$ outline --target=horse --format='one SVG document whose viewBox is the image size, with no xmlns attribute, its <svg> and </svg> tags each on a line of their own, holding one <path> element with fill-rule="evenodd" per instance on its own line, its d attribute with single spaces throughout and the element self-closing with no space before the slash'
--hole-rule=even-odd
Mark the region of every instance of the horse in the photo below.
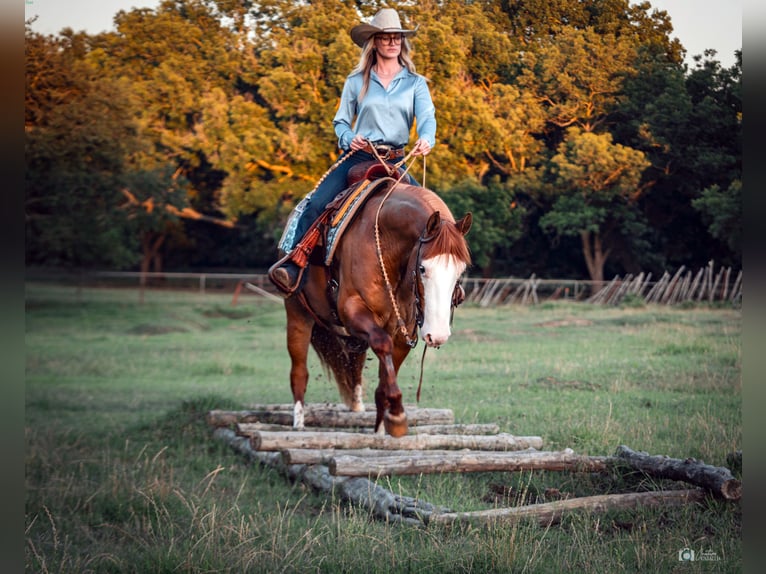
<svg viewBox="0 0 766 574">
<path fill-rule="evenodd" d="M 427 346 L 438 348 L 450 338 L 452 312 L 464 296 L 459 280 L 472 259 L 465 237 L 473 221 L 470 212 L 456 221 L 445 203 L 432 190 L 392 180 L 366 200 L 338 240 L 331 264 L 312 262 L 306 269 L 301 290 L 284 301 L 287 317 L 287 347 L 291 361 L 290 382 L 293 398 L 293 428 L 304 429 L 304 403 L 308 380 L 307 357 L 310 345 L 314 348 L 325 371 L 333 375 L 343 401 L 352 411 L 364 411 L 362 373 L 369 348 L 378 357 L 378 387 L 374 393 L 376 409 L 375 433 L 401 437 L 409 431 L 397 377 L 400 366 L 418 340 L 418 331 Z"/>
</svg>

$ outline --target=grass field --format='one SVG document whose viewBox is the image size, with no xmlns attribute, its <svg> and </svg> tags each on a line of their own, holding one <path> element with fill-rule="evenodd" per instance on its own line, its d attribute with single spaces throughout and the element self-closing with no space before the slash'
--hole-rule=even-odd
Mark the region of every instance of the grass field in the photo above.
<svg viewBox="0 0 766 574">
<path fill-rule="evenodd" d="M 273 470 L 251 465 L 212 438 L 203 416 L 210 408 L 246 408 L 250 403 L 290 403 L 283 306 L 249 296 L 232 308 L 231 296 L 149 291 L 141 305 L 135 291 L 26 285 L 26 568 L 28 572 L 428 572 L 741 572 L 741 505 L 711 500 L 703 504 L 596 515 L 574 514 L 548 529 L 525 523 L 512 526 L 415 528 L 380 523 L 361 510 L 290 484 Z M 622 443 L 638 450 L 726 466 L 726 454 L 742 448 L 741 397 L 741 311 L 732 308 L 602 307 L 579 303 L 545 303 L 539 306 L 492 309 L 464 306 L 456 312 L 453 338 L 441 349 L 427 352 L 421 406 L 453 409 L 457 422 L 496 422 L 504 433 L 543 436 L 546 449 L 573 448 L 578 454 L 609 455 Z M 460 511 L 546 500 L 551 488 L 575 496 L 675 486 L 646 480 L 552 472 L 445 475 L 382 479 L 392 490 Z M 338 402 L 338 392 L 312 355 L 308 402 Z M 420 345 L 400 370 L 400 383 L 407 402 L 414 402 L 421 349 Z M 687 547 L 714 560 L 679 562 L 678 551 Z M 371 402 L 377 364 L 368 362 L 367 402 Z"/>
</svg>

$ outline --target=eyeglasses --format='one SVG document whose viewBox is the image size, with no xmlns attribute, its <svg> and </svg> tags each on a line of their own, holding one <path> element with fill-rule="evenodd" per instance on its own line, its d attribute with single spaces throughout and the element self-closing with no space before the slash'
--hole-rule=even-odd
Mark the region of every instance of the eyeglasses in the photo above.
<svg viewBox="0 0 766 574">
<path fill-rule="evenodd" d="M 402 34 L 397 34 L 393 35 L 376 35 L 374 38 L 382 44 L 389 44 L 387 45 L 396 44 L 400 44 L 402 40 Z"/>
</svg>

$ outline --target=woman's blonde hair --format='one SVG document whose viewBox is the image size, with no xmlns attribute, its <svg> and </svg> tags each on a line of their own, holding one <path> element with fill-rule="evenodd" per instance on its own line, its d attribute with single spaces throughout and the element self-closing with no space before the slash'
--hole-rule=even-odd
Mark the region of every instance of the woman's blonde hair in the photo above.
<svg viewBox="0 0 766 574">
<path fill-rule="evenodd" d="M 356 101 L 361 102 L 365 96 L 369 88 L 370 74 L 373 67 L 377 62 L 377 53 L 374 47 L 374 36 L 371 36 L 364 44 L 357 66 L 352 70 L 351 75 L 358 73 L 363 73 L 363 85 Z M 412 73 L 416 72 L 415 65 L 410 56 L 412 48 L 408 38 L 403 36 L 401 44 L 401 50 L 398 59 L 400 64 Z"/>
</svg>

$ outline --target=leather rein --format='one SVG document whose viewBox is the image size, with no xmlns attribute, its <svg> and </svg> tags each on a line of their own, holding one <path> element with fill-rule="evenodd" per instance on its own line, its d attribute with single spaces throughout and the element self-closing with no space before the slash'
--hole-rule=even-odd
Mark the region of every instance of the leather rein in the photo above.
<svg viewBox="0 0 766 574">
<path fill-rule="evenodd" d="M 396 298 L 384 264 L 379 229 L 379 216 L 383 205 L 389 197 L 394 189 L 406 175 L 412 165 L 410 164 L 393 183 L 381 201 L 376 212 L 374 229 L 375 233 L 376 252 L 388 295 L 397 320 L 397 326 L 409 347 L 414 348 L 418 341 L 417 330 L 423 325 L 424 319 L 423 299 L 424 291 L 422 272 L 421 253 L 423 244 L 429 243 L 437 234 L 426 236 L 424 230 L 419 239 L 418 249 L 413 276 L 413 288 L 415 315 L 416 321 L 413 327 L 411 336 L 406 324 L 402 318 Z M 464 300 L 464 291 L 459 279 L 455 286 L 451 302 L 450 321 L 451 326 L 454 313 L 454 309 Z M 374 147 L 372 149 L 378 160 L 390 174 L 411 158 L 412 152 L 391 168 L 377 152 Z M 425 354 L 429 346 L 425 345 L 421 357 L 419 381 L 415 400 L 419 403 L 423 379 Z M 425 155 L 424 157 L 424 179 L 425 177 Z"/>
</svg>

